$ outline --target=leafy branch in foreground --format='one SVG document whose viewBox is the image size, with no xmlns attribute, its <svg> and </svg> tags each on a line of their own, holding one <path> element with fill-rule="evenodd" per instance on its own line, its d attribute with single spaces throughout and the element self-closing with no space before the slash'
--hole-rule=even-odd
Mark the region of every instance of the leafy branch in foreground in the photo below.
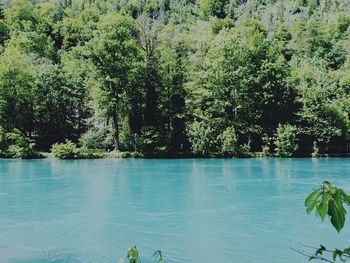
<svg viewBox="0 0 350 263">
<path fill-rule="evenodd" d="M 321 186 L 309 194 L 305 201 L 306 212 L 309 214 L 314 210 L 316 211 L 316 216 L 320 217 L 322 221 L 328 216 L 332 225 L 339 233 L 343 228 L 345 223 L 346 213 L 347 213 L 344 205 L 350 206 L 350 197 L 343 189 L 335 187 L 329 181 L 324 181 Z M 334 250 L 330 250 L 321 244 L 319 248 L 308 246 L 303 247 L 315 250 L 314 254 L 303 250 L 291 249 L 301 254 L 307 256 L 311 260 L 319 260 L 329 262 L 334 262 L 338 259 L 344 262 L 350 259 L 350 247 L 344 249 L 340 249 L 336 248 Z"/>
<path fill-rule="evenodd" d="M 140 260 L 139 252 L 136 246 L 131 246 L 127 251 L 125 256 L 128 263 L 141 263 L 141 258 Z M 158 250 L 154 252 L 153 257 L 155 258 L 156 262 L 157 263 L 164 263 L 163 259 L 163 255 L 161 251 L 159 250 Z M 124 259 L 122 259 L 117 263 L 123 263 L 125 262 Z"/>
<path fill-rule="evenodd" d="M 323 221 L 326 217 L 328 215 L 333 226 L 339 232 L 343 228 L 345 221 L 346 211 L 343 204 L 350 206 L 350 196 L 343 191 L 342 189 L 332 186 L 328 181 L 324 181 L 320 187 L 312 192 L 305 200 L 306 211 L 309 215 L 312 210 L 316 209 L 316 215 L 320 217 Z"/>
</svg>

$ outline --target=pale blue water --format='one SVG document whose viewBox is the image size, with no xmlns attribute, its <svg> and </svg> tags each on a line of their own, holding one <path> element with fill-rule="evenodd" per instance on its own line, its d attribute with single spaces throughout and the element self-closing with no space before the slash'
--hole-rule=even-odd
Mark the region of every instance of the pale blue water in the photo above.
<svg viewBox="0 0 350 263">
<path fill-rule="evenodd" d="M 346 225 L 344 231 L 339 235 L 330 226 L 328 222 L 323 224 L 314 216 L 307 216 L 303 205 L 305 197 L 315 186 L 326 178 L 350 192 L 350 159 L 254 159 L 140 160 L 124 159 L 120 160 L 93 160 L 71 161 L 43 160 L 36 161 L 0 160 L 0 262 L 32 263 L 37 262 L 44 263 L 51 262 L 116 263 L 130 245 L 137 245 L 143 257 L 143 262 L 151 262 L 154 249 L 161 249 L 165 255 L 165 262 L 205 263 L 228 262 L 254 263 L 258 262 L 281 263 L 307 262 L 306 258 L 289 249 L 290 246 L 300 248 L 299 243 L 318 246 L 321 241 L 332 248 L 349 242 L 350 224 Z"/>
</svg>

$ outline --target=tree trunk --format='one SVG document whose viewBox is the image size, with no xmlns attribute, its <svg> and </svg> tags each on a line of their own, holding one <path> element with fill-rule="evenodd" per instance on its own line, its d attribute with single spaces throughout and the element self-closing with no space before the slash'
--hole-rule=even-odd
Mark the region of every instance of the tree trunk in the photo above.
<svg viewBox="0 0 350 263">
<path fill-rule="evenodd" d="M 145 125 L 156 127 L 157 117 L 157 95 L 156 91 L 157 79 L 157 73 L 152 64 L 147 63 L 148 65 L 147 73 L 147 77 L 145 81 L 146 93 L 145 121 Z"/>
<path fill-rule="evenodd" d="M 114 149 L 115 151 L 119 151 L 119 127 L 118 114 L 117 107 L 116 105 L 115 110 L 113 113 L 112 119 L 114 131 Z"/>
</svg>

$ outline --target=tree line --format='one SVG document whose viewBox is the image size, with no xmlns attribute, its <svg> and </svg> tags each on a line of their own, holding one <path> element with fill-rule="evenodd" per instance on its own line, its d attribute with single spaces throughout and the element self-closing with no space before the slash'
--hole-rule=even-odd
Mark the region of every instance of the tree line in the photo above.
<svg viewBox="0 0 350 263">
<path fill-rule="evenodd" d="M 0 155 L 21 141 L 32 150 L 49 151 L 54 144 L 69 140 L 81 148 L 133 151 L 149 156 L 195 155 L 200 156 L 303 156 L 347 152 L 349 147 L 350 109 L 350 2 L 343 0 L 153 0 L 136 1 L 114 0 L 70 0 L 46 1 L 8 0 L 0 4 Z"/>
</svg>

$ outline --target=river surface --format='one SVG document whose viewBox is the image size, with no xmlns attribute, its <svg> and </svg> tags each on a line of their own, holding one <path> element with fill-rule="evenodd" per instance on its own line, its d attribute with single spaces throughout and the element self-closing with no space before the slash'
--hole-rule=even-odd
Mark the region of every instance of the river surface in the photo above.
<svg viewBox="0 0 350 263">
<path fill-rule="evenodd" d="M 137 245 L 144 263 L 154 262 L 153 252 L 159 249 L 163 252 L 164 262 L 205 263 L 243 262 L 248 263 L 285 263 L 308 262 L 307 258 L 293 251 L 290 247 L 305 250 L 303 245 L 317 246 L 321 243 L 333 248 L 338 246 L 342 248 L 349 243 L 350 224 L 339 234 L 331 227 L 328 221 L 322 222 L 314 215 L 305 215 L 304 199 L 313 188 L 326 179 L 350 192 L 350 159 L 199 159 L 155 160 L 122 159 L 118 160 L 88 160 L 70 161 L 48 160 L 25 161 L 19 160 L 0 160 L 0 263 L 117 263 L 129 246 Z"/>
</svg>

